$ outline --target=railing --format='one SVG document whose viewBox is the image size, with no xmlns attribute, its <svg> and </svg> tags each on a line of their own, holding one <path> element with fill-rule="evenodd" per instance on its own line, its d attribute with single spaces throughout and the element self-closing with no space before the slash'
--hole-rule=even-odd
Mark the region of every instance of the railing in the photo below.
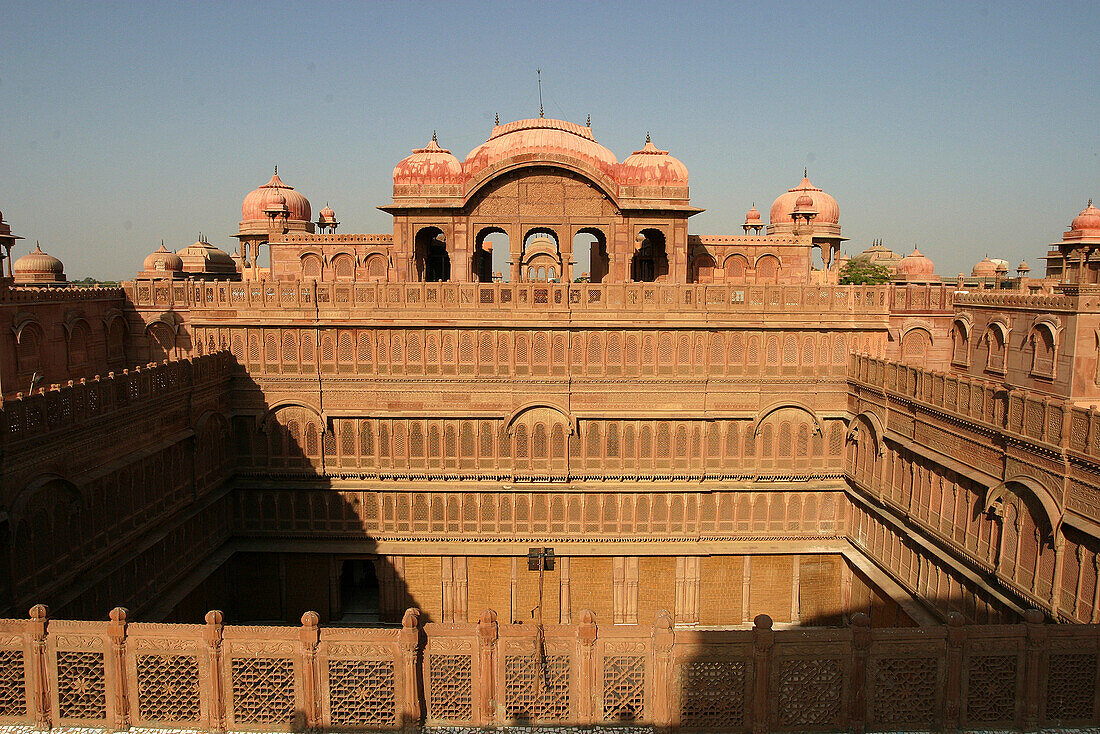
<svg viewBox="0 0 1100 734">
<path fill-rule="evenodd" d="M 36 303 L 86 300 L 119 299 L 124 298 L 126 291 L 122 286 L 111 287 L 97 286 L 93 287 L 69 286 L 39 286 L 21 285 L 4 288 L 0 288 L 0 302 L 19 302 Z"/>
<path fill-rule="evenodd" d="M 586 610 L 574 625 L 498 624 L 494 611 L 483 612 L 478 623 L 418 624 L 417 610 L 407 610 L 400 628 L 321 628 L 316 613 L 306 612 L 300 627 L 226 627 L 220 612 L 209 612 L 204 625 L 128 623 L 125 609 L 113 609 L 108 622 L 50 621 L 44 606 L 34 607 L 29 621 L 0 620 L 0 724 L 39 727 L 92 727 L 124 730 L 131 726 L 220 731 L 269 731 L 399 729 L 425 724 L 472 727 L 524 724 L 630 724 L 701 731 L 928 730 L 968 728 L 1034 730 L 1039 727 L 1094 726 L 1100 721 L 1097 680 L 1100 628 L 1094 625 L 1046 626 L 1040 612 L 1030 611 L 1021 625 L 964 626 L 956 613 L 941 627 L 871 629 L 867 615 L 855 614 L 850 627 L 774 630 L 767 615 L 758 615 L 752 629 L 727 630 L 674 628 L 667 612 L 658 611 L 654 625 L 605 625 Z"/>
<path fill-rule="evenodd" d="M 1078 407 L 1070 401 L 1052 398 L 1024 389 L 1006 389 L 1002 384 L 980 379 L 929 370 L 861 355 L 852 355 L 849 366 L 849 378 L 864 385 L 896 393 L 924 405 L 934 407 L 952 415 L 1075 452 L 1100 460 L 1100 412 L 1090 408 Z"/>
<path fill-rule="evenodd" d="M 337 309 L 359 306 L 374 309 L 437 311 L 467 308 L 488 313 L 531 312 L 609 311 L 706 313 L 847 314 L 888 315 L 895 300 L 912 308 L 951 310 L 950 291 L 942 286 L 703 285 L 618 284 L 458 283 L 379 283 L 291 281 L 170 281 L 136 280 L 123 284 L 133 303 L 139 307 L 184 307 L 196 309 L 283 309 L 308 308 Z M 891 296 L 892 291 L 906 295 Z M 924 296 L 911 295 L 919 290 Z"/>
<path fill-rule="evenodd" d="M 0 426 L 3 432 L 0 442 L 9 444 L 74 426 L 124 408 L 162 400 L 204 383 L 214 383 L 228 379 L 234 359 L 228 351 L 190 359 L 165 362 L 95 377 L 89 380 L 69 381 L 66 385 L 40 389 L 28 395 L 18 394 L 14 398 L 0 402 Z"/>
</svg>

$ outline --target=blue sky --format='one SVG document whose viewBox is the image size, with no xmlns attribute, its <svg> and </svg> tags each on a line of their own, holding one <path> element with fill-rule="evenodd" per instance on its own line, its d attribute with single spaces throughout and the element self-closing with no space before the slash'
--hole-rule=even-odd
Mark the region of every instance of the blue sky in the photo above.
<svg viewBox="0 0 1100 734">
<path fill-rule="evenodd" d="M 231 249 L 242 196 L 269 178 L 272 164 L 318 208 L 330 202 L 347 232 L 390 232 L 389 217 L 375 208 L 390 199 L 392 165 L 438 132 L 440 143 L 462 157 L 489 135 L 495 112 L 504 121 L 537 115 L 536 67 L 542 67 L 546 115 L 581 122 L 590 114 L 595 136 L 621 159 L 642 145 L 646 132 L 689 166 L 693 204 L 707 209 L 690 221 L 693 234 L 739 233 L 745 210 L 754 202 L 763 211 L 808 168 L 811 179 L 838 199 L 848 252 L 859 252 L 877 237 L 900 253 L 919 246 L 946 276 L 967 269 L 986 253 L 1034 265 L 1090 196 L 1100 199 L 1100 3 L 1009 3 L 416 3 L 19 3 L 6 0 L 0 7 L 4 43 L 0 58 L 0 209 L 17 233 L 63 259 L 70 277 L 129 278 L 161 240 L 178 250 L 204 232 L 214 244 Z"/>
</svg>

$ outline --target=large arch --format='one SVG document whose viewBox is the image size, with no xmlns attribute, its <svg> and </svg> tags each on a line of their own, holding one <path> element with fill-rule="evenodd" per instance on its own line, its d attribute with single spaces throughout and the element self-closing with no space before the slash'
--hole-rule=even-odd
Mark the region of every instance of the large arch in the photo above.
<svg viewBox="0 0 1100 734">
<path fill-rule="evenodd" d="M 462 206 L 468 208 L 476 204 L 476 199 L 497 179 L 509 173 L 525 169 L 557 169 L 578 175 L 584 179 L 608 198 L 614 206 L 617 212 L 621 212 L 617 194 L 618 184 L 607 175 L 580 159 L 559 154 L 547 155 L 531 160 L 529 154 L 508 157 L 480 171 L 474 179 L 468 182 Z"/>
<path fill-rule="evenodd" d="M 1046 523 L 1044 530 L 1053 536 L 1058 532 L 1064 515 L 1054 494 L 1041 483 L 1033 478 L 1022 475 L 1016 475 L 988 489 L 983 498 L 983 510 L 999 515 L 1003 513 L 1004 505 L 1010 502 L 1013 495 L 1023 500 L 1030 510 L 1035 510 Z"/>
</svg>

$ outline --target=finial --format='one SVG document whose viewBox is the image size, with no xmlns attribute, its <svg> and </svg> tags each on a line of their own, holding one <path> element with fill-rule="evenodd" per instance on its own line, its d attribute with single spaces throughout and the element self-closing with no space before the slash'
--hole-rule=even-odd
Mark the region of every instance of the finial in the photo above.
<svg viewBox="0 0 1100 734">
<path fill-rule="evenodd" d="M 591 116 L 589 113 L 587 116 L 586 123 L 586 127 L 591 127 Z"/>
<path fill-rule="evenodd" d="M 432 140 L 433 142 L 437 142 L 437 135 L 436 130 L 433 130 Z"/>
<path fill-rule="evenodd" d="M 650 133 L 651 132 L 647 131 L 646 136 L 646 143 L 650 143 L 651 142 L 651 138 Z"/>
<path fill-rule="evenodd" d="M 1089 197 L 1088 202 L 1088 206 L 1091 207 L 1093 203 L 1093 199 Z"/>
<path fill-rule="evenodd" d="M 499 112 L 495 114 L 494 123 L 497 126 L 499 126 Z"/>
<path fill-rule="evenodd" d="M 278 168 L 276 163 L 274 166 L 274 175 L 276 175 L 277 177 L 278 172 Z"/>
<path fill-rule="evenodd" d="M 537 74 L 539 95 L 540 104 L 539 113 L 539 118 L 544 118 L 544 112 L 542 96 L 541 85 L 541 68 L 536 69 Z"/>
<path fill-rule="evenodd" d="M 808 167 L 804 167 L 804 178 L 808 178 Z"/>
</svg>

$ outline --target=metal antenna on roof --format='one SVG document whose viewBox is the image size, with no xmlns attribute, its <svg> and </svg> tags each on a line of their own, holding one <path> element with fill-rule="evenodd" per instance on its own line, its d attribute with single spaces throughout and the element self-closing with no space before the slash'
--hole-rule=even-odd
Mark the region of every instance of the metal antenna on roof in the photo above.
<svg viewBox="0 0 1100 734">
<path fill-rule="evenodd" d="M 537 75 L 538 85 L 540 105 L 539 115 L 540 119 L 544 117 L 544 112 L 542 95 L 541 84 L 541 68 L 536 68 Z"/>
</svg>

